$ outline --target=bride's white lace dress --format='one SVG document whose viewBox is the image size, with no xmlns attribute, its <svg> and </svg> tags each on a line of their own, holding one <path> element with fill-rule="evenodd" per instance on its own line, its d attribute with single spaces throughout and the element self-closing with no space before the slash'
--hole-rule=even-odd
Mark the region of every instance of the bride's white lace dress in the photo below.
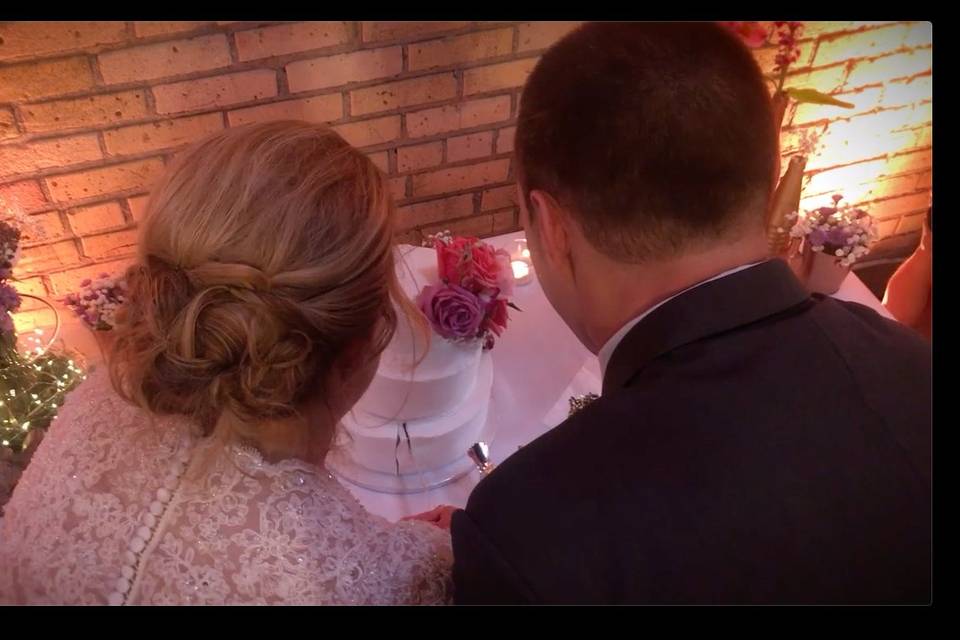
<svg viewBox="0 0 960 640">
<path fill-rule="evenodd" d="M 169 604 L 424 604 L 449 602 L 451 554 L 448 534 L 422 521 L 392 523 L 368 513 L 324 468 L 297 461 L 268 464 L 255 451 L 239 447 L 212 449 L 212 443 L 190 436 L 182 418 L 153 419 L 115 396 L 105 372 L 99 371 L 72 392 L 23 475 L 0 523 L 0 603 Z"/>
</svg>

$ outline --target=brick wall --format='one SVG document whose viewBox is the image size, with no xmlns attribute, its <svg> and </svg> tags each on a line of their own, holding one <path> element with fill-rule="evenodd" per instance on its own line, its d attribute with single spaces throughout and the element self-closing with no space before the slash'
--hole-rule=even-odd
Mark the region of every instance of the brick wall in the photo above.
<svg viewBox="0 0 960 640">
<path fill-rule="evenodd" d="M 521 87 L 541 52 L 575 24 L 552 22 L 312 22 L 290 23 L 210 22 L 0 22 L 0 204 L 29 213 L 45 231 L 44 239 L 28 238 L 18 270 L 20 291 L 59 298 L 90 274 L 121 269 L 132 253 L 136 224 L 151 184 L 183 145 L 225 127 L 281 117 L 331 123 L 347 140 L 366 151 L 387 174 L 399 205 L 405 241 L 418 242 L 422 235 L 444 228 L 483 236 L 517 229 L 517 214 L 513 199 L 512 138 Z M 785 153 L 797 147 L 804 133 L 818 132 L 824 150 L 809 161 L 804 204 L 813 206 L 838 189 L 855 202 L 869 203 L 886 237 L 918 230 L 931 184 L 931 28 L 929 23 L 843 23 L 809 23 L 789 86 L 811 86 L 856 104 L 852 110 L 804 105 L 788 111 L 784 136 Z M 760 49 L 756 54 L 766 70 L 772 68 L 774 49 Z M 17 326 L 31 326 L 30 314 L 20 313 Z"/>
</svg>

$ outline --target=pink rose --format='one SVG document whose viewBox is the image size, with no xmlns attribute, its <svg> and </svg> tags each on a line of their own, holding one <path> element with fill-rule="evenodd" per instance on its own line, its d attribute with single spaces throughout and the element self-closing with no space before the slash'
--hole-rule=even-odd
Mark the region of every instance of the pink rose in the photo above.
<svg viewBox="0 0 960 640">
<path fill-rule="evenodd" d="M 513 291 L 513 280 L 509 254 L 501 249 L 496 249 L 474 237 L 457 237 L 448 244 L 439 240 L 435 242 L 437 258 L 438 273 L 442 281 L 464 287 L 477 294 L 487 290 L 499 289 L 504 296 L 511 296 Z"/>
<path fill-rule="evenodd" d="M 470 259 L 470 248 L 479 239 L 458 237 L 448 244 L 438 239 L 434 244 L 437 255 L 438 274 L 442 281 L 460 285 L 464 276 L 462 272 L 465 264 Z"/>
<path fill-rule="evenodd" d="M 510 255 L 502 249 L 495 249 L 488 244 L 478 242 L 472 248 L 472 260 L 466 264 L 466 276 L 464 285 L 475 291 L 498 289 L 501 295 L 508 296 L 512 295 L 513 289 L 513 278 L 510 263 Z"/>
<path fill-rule="evenodd" d="M 444 338 L 453 339 L 465 339 L 476 338 L 480 331 L 480 325 L 484 318 L 484 309 L 478 297 L 469 291 L 455 284 L 448 284 L 439 286 L 429 285 L 423 288 L 417 298 L 417 304 L 437 333 Z"/>
</svg>

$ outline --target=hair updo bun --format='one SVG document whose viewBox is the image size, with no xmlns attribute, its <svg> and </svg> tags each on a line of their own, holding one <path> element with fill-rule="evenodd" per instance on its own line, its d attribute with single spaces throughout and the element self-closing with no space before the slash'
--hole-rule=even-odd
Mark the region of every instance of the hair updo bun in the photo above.
<svg viewBox="0 0 960 640">
<path fill-rule="evenodd" d="M 120 313 L 109 364 L 115 387 L 124 397 L 154 413 L 190 415 L 207 434 L 225 416 L 236 426 L 250 431 L 261 420 L 291 416 L 307 397 L 324 393 L 324 383 L 348 347 L 363 344 L 371 357 L 386 346 L 396 322 L 391 299 L 403 306 L 392 263 L 393 208 L 381 173 L 371 161 L 327 127 L 289 121 L 232 128 L 206 139 L 188 150 L 153 191 L 142 226 L 137 264 L 129 269 L 129 300 Z"/>
</svg>

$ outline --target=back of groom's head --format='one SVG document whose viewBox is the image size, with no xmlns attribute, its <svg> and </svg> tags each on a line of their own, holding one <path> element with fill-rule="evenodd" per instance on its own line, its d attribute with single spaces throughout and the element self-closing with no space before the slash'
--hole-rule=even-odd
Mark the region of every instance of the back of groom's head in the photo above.
<svg viewBox="0 0 960 640">
<path fill-rule="evenodd" d="M 524 87 L 515 144 L 520 186 L 529 208 L 529 193 L 535 189 L 549 193 L 574 217 L 592 246 L 617 261 L 635 263 L 680 255 L 695 244 L 720 242 L 738 232 L 761 229 L 774 178 L 778 143 L 766 84 L 747 47 L 716 23 L 589 23 L 572 32 L 545 52 Z"/>
</svg>

